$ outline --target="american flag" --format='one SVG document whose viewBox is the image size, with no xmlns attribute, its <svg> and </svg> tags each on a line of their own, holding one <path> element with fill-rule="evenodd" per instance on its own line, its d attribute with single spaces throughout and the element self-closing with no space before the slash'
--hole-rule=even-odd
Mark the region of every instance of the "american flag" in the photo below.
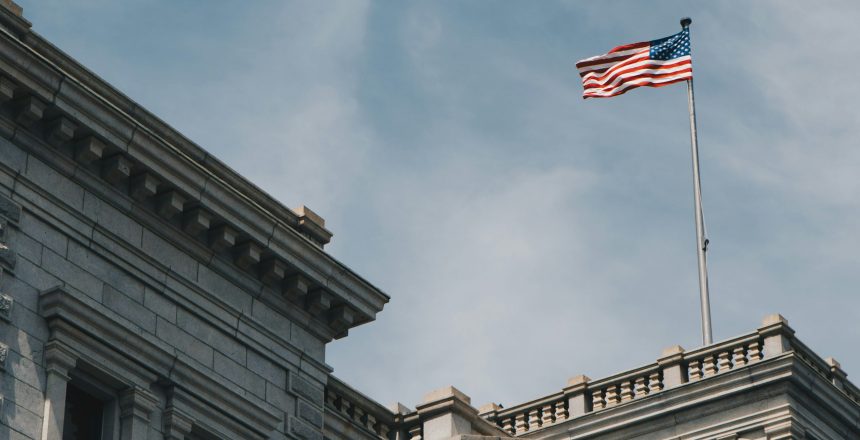
<svg viewBox="0 0 860 440">
<path fill-rule="evenodd" d="M 606 54 L 585 59 L 575 63 L 583 82 L 583 98 L 595 97 L 604 98 L 620 95 L 631 89 L 642 86 L 659 87 L 692 78 L 692 70 L 689 29 L 685 28 L 680 32 L 669 37 L 646 42 L 635 43 L 616 47 Z"/>
</svg>

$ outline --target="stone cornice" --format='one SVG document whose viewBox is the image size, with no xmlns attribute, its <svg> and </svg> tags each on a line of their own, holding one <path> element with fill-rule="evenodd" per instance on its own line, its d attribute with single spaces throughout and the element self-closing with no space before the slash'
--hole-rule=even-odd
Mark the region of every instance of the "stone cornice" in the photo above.
<svg viewBox="0 0 860 440">
<path fill-rule="evenodd" d="M 195 233 L 179 233 L 210 246 L 218 246 L 220 257 L 234 260 L 241 269 L 283 291 L 293 302 L 318 315 L 332 327 L 335 335 L 344 336 L 349 328 L 372 320 L 390 298 L 319 248 L 328 240 L 326 229 L 309 217 L 301 217 L 275 200 L 30 30 L 19 34 L 8 30 L 0 30 L 0 90 L 1 113 L 15 122 L 3 124 L 0 130 L 18 143 L 51 145 L 59 154 L 80 165 L 74 172 L 74 178 L 96 172 L 98 184 L 136 197 L 132 204 L 159 214 L 177 229 Z M 291 289 L 295 281 L 291 277 L 301 277 L 304 290 Z M 194 223 L 186 228 L 187 217 L 192 215 Z M 232 233 L 226 243 L 219 234 Z"/>
<path fill-rule="evenodd" d="M 173 301 L 189 310 L 196 310 L 200 318 L 230 334 L 236 334 L 252 347 L 265 342 L 245 334 L 237 328 L 237 323 L 252 330 L 252 334 L 262 334 L 299 358 L 303 352 L 289 343 L 289 335 L 276 332 L 274 328 L 265 326 L 242 310 L 235 309 L 218 297 L 208 292 L 192 280 L 185 279 L 139 248 L 120 239 L 76 210 L 62 205 L 63 210 L 47 209 L 34 199 L 32 192 L 42 197 L 52 197 L 33 183 L 19 177 L 14 184 L 17 197 L 23 207 L 59 229 L 71 239 L 89 247 L 92 252 L 107 260 L 114 262 L 118 267 L 160 291 Z M 191 255 L 213 261 L 211 269 L 245 291 L 255 292 L 256 298 L 322 340 L 330 340 L 333 336 L 333 330 L 318 319 L 309 319 L 309 315 L 289 302 L 286 297 L 232 267 L 228 261 L 214 260 L 213 254 L 200 243 L 180 240 L 173 243 L 178 246 L 185 244 L 189 246 L 181 249 Z M 159 219 L 148 211 L 138 210 L 136 219 L 145 225 L 153 226 Z M 205 306 L 188 295 L 189 291 L 208 299 Z M 309 358 L 304 359 L 322 370 L 330 369 L 325 364 Z M 62 157 L 39 157 L 45 160 L 62 160 Z M 6 174 L 0 162 L 0 176 Z M 0 114 L 0 126 L 6 120 Z M 83 177 L 87 173 L 78 173 Z M 0 196 L 0 202 L 6 199 Z M 269 348 L 260 350 L 266 352 Z"/>
</svg>

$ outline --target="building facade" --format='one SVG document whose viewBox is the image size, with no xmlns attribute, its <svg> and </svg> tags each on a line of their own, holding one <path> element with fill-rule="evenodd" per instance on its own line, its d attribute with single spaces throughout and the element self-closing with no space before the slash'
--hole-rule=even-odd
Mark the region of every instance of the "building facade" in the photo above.
<svg viewBox="0 0 860 440">
<path fill-rule="evenodd" d="M 784 318 L 774 314 L 752 333 L 691 351 L 671 347 L 654 363 L 597 381 L 578 375 L 557 393 L 506 408 L 492 404 L 477 408 L 454 386 L 431 392 L 414 410 L 403 405 L 386 408 L 333 376 L 325 361 L 326 343 L 347 336 L 349 329 L 374 320 L 390 297 L 323 251 L 332 236 L 323 219 L 307 208 L 288 209 L 35 33 L 15 2 L 0 0 L 0 440 L 92 440 L 373 439 L 406 440 L 529 438 L 542 439 L 860 439 L 860 391 L 849 382 L 835 360 L 820 358 L 796 338 Z"/>
</svg>

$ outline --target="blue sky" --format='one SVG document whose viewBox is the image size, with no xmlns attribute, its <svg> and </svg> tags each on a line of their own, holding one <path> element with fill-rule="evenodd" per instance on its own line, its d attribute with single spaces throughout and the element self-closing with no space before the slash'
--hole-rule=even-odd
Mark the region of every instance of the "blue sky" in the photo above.
<svg viewBox="0 0 860 440">
<path fill-rule="evenodd" d="M 766 313 L 783 313 L 804 341 L 822 356 L 835 356 L 850 375 L 860 374 L 860 296 L 858 292 L 860 126 L 857 42 L 860 4 L 849 1 L 802 2 L 690 1 L 522 2 L 482 1 L 372 2 L 196 1 L 18 0 L 38 32 L 289 206 L 305 204 L 321 214 L 335 235 L 327 250 L 393 296 L 378 320 L 329 345 L 327 361 L 339 376 L 381 402 L 418 403 L 425 392 L 452 383 L 479 405 L 491 401 L 510 405 L 561 389 L 567 378 L 581 373 L 597 378 L 654 361 L 664 347 L 676 344 L 695 349 L 700 341 L 687 107 L 684 84 L 657 89 L 638 89 L 615 99 L 582 101 L 575 60 L 603 53 L 616 45 L 667 36 L 679 30 L 678 18 L 691 15 L 705 214 L 711 242 L 709 261 L 715 340 L 754 330 Z"/>
</svg>

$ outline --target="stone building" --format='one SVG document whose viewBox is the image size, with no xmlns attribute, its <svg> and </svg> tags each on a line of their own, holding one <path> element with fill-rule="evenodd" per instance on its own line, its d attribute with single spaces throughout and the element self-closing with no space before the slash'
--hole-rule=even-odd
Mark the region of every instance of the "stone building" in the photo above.
<svg viewBox="0 0 860 440">
<path fill-rule="evenodd" d="M 780 315 L 769 316 L 756 331 L 698 349 L 669 348 L 654 363 L 598 380 L 576 375 L 556 393 L 507 407 L 491 404 L 476 409 L 465 394 L 450 386 L 430 393 L 420 405 L 385 407 L 334 377 L 325 362 L 326 343 L 373 319 L 390 298 L 323 251 L 331 236 L 322 218 L 306 208 L 289 210 L 38 35 L 11 0 L 0 1 L 0 440 L 60 440 L 375 439 L 406 440 L 530 438 L 540 439 L 860 439 L 860 391 L 847 380 L 837 361 L 821 358 L 802 343 Z"/>
</svg>

